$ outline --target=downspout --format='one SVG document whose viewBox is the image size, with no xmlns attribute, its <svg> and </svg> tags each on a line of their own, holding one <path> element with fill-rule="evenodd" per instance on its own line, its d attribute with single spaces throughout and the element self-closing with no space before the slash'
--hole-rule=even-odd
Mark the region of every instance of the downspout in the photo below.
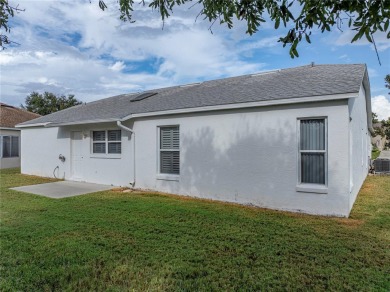
<svg viewBox="0 0 390 292">
<path fill-rule="evenodd" d="M 135 140 L 135 131 L 130 128 L 127 127 L 122 124 L 120 120 L 117 121 L 117 126 L 122 129 L 130 133 L 130 138 L 133 133 L 134 136 L 132 137 L 133 143 L 133 182 L 130 183 L 132 186 L 134 188 L 136 180 L 136 159 L 135 152 L 136 154 L 135 147 L 136 147 Z"/>
</svg>

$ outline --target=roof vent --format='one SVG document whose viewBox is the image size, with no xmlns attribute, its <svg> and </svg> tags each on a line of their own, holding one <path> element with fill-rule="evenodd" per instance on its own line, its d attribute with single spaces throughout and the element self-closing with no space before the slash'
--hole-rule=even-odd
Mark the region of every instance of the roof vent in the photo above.
<svg viewBox="0 0 390 292">
<path fill-rule="evenodd" d="M 147 93 L 143 93 L 139 95 L 138 95 L 129 101 L 132 102 L 139 101 L 147 98 L 158 94 L 157 92 L 145 92 Z"/>
<path fill-rule="evenodd" d="M 255 77 L 258 76 L 271 74 L 275 73 L 280 72 L 280 69 L 278 69 L 274 70 L 267 71 L 256 73 L 251 75 L 251 77 Z"/>
<path fill-rule="evenodd" d="M 189 87 L 197 85 L 199 85 L 203 82 L 196 82 L 198 83 L 193 83 L 182 85 L 180 85 L 181 88 L 185 87 Z"/>
</svg>

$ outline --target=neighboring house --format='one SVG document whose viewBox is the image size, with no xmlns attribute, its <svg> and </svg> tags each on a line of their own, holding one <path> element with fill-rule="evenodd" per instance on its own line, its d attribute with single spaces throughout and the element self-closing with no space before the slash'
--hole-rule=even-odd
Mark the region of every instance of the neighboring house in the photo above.
<svg viewBox="0 0 390 292">
<path fill-rule="evenodd" d="M 325 215 L 348 216 L 361 186 L 368 172 L 368 162 L 370 155 L 371 108 L 370 99 L 370 86 L 365 64 L 350 65 L 312 65 L 148 91 L 141 94 L 125 94 L 77 106 L 21 124 L 22 134 L 22 173 L 44 176 L 56 176 L 64 179 L 133 187 L 283 210 Z"/>
<path fill-rule="evenodd" d="M 40 115 L 23 110 L 0 102 L 0 169 L 7 168 L 20 167 L 20 129 L 16 128 L 15 129 L 15 125 L 35 118 L 40 117 Z"/>
<path fill-rule="evenodd" d="M 373 137 L 371 137 L 371 141 L 372 145 L 374 145 L 381 151 L 385 149 L 386 143 L 387 141 L 385 135 L 383 138 L 381 135 L 377 135 Z M 381 122 L 373 124 L 373 128 L 380 128 L 382 127 L 382 123 Z"/>
</svg>

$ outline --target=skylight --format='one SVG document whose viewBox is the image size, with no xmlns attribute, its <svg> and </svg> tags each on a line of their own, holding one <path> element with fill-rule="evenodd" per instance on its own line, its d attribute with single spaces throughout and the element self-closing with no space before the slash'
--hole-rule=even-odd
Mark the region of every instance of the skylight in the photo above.
<svg viewBox="0 0 390 292">
<path fill-rule="evenodd" d="M 158 94 L 157 92 L 146 92 L 144 93 L 143 93 L 139 95 L 138 95 L 129 101 L 132 102 L 139 101 L 147 98 Z"/>
</svg>

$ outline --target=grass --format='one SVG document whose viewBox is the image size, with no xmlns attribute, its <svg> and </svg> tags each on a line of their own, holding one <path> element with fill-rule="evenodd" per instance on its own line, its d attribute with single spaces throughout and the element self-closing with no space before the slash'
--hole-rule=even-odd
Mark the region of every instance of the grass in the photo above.
<svg viewBox="0 0 390 292">
<path fill-rule="evenodd" d="M 390 177 L 369 176 L 360 193 L 350 218 L 329 218 L 275 211 L 173 196 L 141 193 L 125 193 L 109 191 L 58 200 L 12 191 L 8 187 L 48 182 L 48 179 L 22 175 L 16 169 L 0 171 L 1 193 L 0 291 L 61 290 L 65 291 L 82 290 L 111 291 L 134 290 L 342 290 L 356 291 L 363 290 L 390 291 Z"/>
<path fill-rule="evenodd" d="M 377 149 L 373 149 L 371 155 L 371 159 L 374 160 L 379 157 L 381 151 L 380 150 L 376 148 Z"/>
</svg>

